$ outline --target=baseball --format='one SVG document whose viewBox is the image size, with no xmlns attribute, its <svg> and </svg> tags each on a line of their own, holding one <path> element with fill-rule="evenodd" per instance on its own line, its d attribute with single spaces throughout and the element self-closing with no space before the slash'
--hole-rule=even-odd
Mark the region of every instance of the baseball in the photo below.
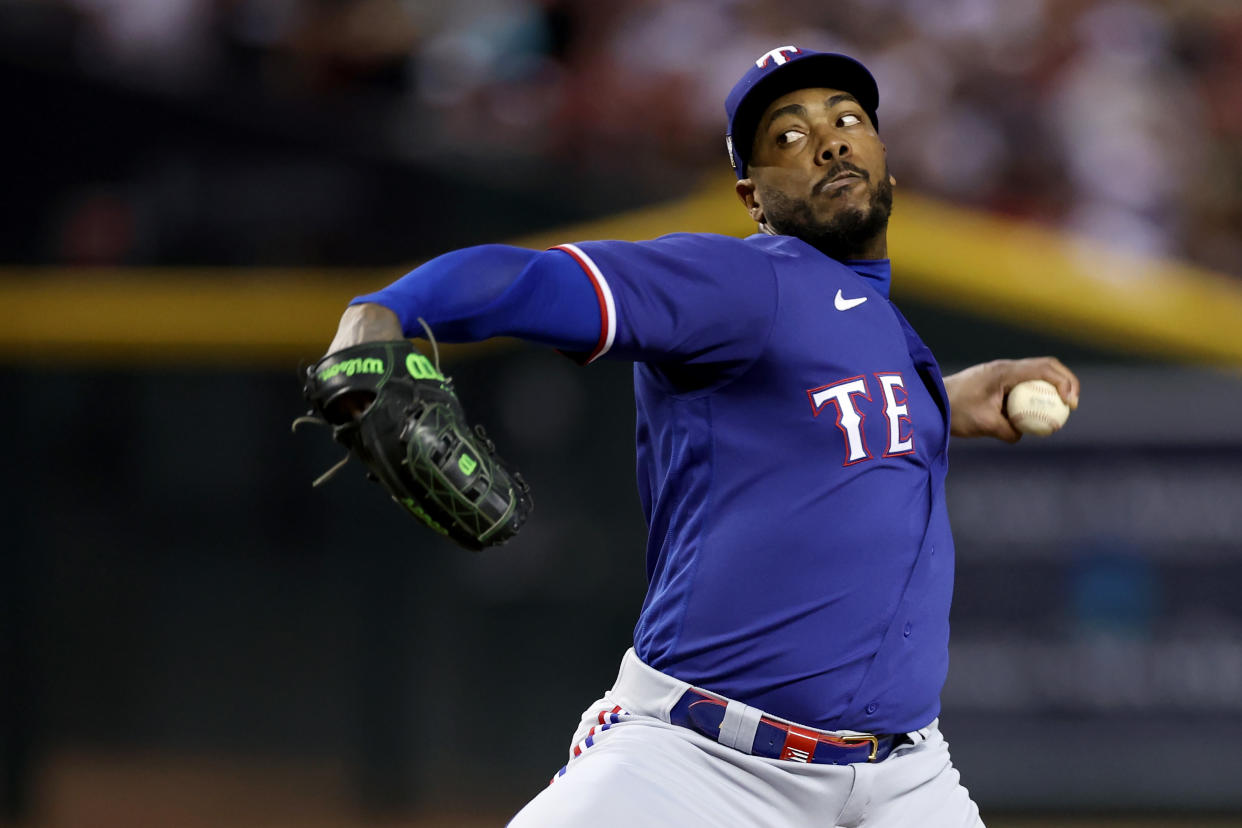
<svg viewBox="0 0 1242 828">
<path fill-rule="evenodd" d="M 1068 418 L 1070 410 L 1053 385 L 1045 380 L 1029 380 L 1018 384 L 1009 391 L 1006 413 L 1013 426 L 1022 433 L 1043 437 L 1048 436 L 1062 427 Z"/>
</svg>

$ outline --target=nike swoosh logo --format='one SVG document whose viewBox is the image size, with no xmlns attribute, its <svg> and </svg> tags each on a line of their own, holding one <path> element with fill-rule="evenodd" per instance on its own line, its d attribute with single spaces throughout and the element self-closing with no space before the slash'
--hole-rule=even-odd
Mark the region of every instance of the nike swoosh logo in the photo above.
<svg viewBox="0 0 1242 828">
<path fill-rule="evenodd" d="M 836 294 L 834 302 L 835 308 L 839 311 L 845 311 L 856 307 L 867 301 L 867 296 L 851 299 L 845 299 L 842 294 L 842 291 L 839 289 Z"/>
</svg>

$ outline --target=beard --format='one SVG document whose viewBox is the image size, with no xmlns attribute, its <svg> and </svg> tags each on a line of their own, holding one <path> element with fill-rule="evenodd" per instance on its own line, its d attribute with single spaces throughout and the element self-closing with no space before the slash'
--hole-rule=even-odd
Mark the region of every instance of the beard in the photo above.
<svg viewBox="0 0 1242 828">
<path fill-rule="evenodd" d="M 826 175 L 822 181 L 830 180 L 844 170 L 856 172 L 868 183 L 869 199 L 865 208 L 846 206 L 839 209 L 826 219 L 817 218 L 810 200 L 797 198 L 781 192 L 767 193 L 763 202 L 766 225 L 778 234 L 796 237 L 809 244 L 831 258 L 841 261 L 862 258 L 873 240 L 885 231 L 891 214 L 893 190 L 887 167 L 882 178 L 872 188 L 868 172 L 846 162 L 837 166 Z M 842 198 L 844 191 L 827 196 L 831 198 Z"/>
</svg>

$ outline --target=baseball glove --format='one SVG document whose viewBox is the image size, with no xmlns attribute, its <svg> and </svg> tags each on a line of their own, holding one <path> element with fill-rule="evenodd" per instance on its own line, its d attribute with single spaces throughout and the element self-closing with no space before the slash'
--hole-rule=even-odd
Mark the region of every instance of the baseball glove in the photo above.
<svg viewBox="0 0 1242 828">
<path fill-rule="evenodd" d="M 438 353 L 434 364 L 406 340 L 362 344 L 331 353 L 307 370 L 303 392 L 312 410 L 294 421 L 293 428 L 309 423 L 331 426 L 334 439 L 349 449 L 347 456 L 314 482 L 315 487 L 328 480 L 354 455 L 368 468 L 368 477 L 383 486 L 397 503 L 431 529 L 472 551 L 506 542 L 518 532 L 533 507 L 527 482 L 496 455 L 495 447 L 480 425 L 471 429 L 450 380 L 439 371 Z"/>
</svg>

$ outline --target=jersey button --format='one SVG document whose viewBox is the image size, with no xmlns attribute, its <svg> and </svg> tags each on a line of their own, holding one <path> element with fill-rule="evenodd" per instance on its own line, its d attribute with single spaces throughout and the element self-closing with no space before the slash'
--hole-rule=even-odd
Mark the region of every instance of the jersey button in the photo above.
<svg viewBox="0 0 1242 828">
<path fill-rule="evenodd" d="M 910 637 L 912 630 L 912 623 L 907 622 L 904 627 L 903 634 L 906 637 Z"/>
<path fill-rule="evenodd" d="M 868 715 L 874 714 L 879 707 L 873 702 L 866 705 L 865 710 Z"/>
</svg>

